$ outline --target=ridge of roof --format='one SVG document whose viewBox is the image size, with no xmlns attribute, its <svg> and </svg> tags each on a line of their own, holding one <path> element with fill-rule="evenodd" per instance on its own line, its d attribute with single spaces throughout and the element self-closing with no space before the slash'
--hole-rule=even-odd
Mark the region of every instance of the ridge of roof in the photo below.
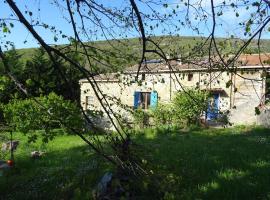
<svg viewBox="0 0 270 200">
<path fill-rule="evenodd" d="M 237 58 L 238 65 L 243 68 L 246 66 L 246 67 L 251 66 L 259 66 L 264 67 L 265 64 L 269 65 L 270 63 L 270 53 L 266 53 L 268 54 L 242 54 Z M 172 69 L 181 70 L 192 69 L 196 70 L 197 69 L 208 68 L 208 57 L 205 57 L 205 59 L 201 59 L 193 62 L 187 63 L 183 63 L 179 60 L 171 60 L 170 63 Z M 156 72 L 160 71 L 171 70 L 169 66 L 164 62 L 160 62 L 158 63 L 142 63 L 141 67 L 140 72 Z M 124 72 L 124 73 L 137 72 L 138 70 L 139 65 L 137 64 L 127 68 Z M 229 54 L 228 59 L 233 56 L 235 55 L 230 55 Z M 218 61 L 216 61 L 216 64 L 218 64 Z"/>
</svg>

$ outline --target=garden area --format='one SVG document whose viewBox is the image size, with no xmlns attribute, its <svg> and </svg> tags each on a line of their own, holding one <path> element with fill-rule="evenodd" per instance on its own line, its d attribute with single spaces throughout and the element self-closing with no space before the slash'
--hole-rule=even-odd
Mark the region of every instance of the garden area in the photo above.
<svg viewBox="0 0 270 200">
<path fill-rule="evenodd" d="M 29 2 L 25 1 L 5 0 L 0 3 L 0 181 L 0 200 L 16 200 L 47 199 L 54 200 L 87 199 L 104 200 L 163 199 L 167 200 L 180 199 L 188 200 L 199 199 L 258 199 L 263 200 L 270 199 L 270 127 L 269 123 L 270 87 L 270 42 L 269 38 L 270 24 L 270 0 L 258 1 L 188 1 L 140 1 L 132 0 L 126 1 L 78 0 Z"/>
<path fill-rule="evenodd" d="M 240 127 L 215 129 L 189 128 L 184 129 L 168 128 L 145 129 L 134 133 L 131 137 L 138 154 L 147 168 L 151 173 L 140 181 L 140 190 L 137 190 L 135 199 L 257 199 L 270 199 L 270 153 L 270 139 L 269 130 L 259 127 L 252 127 L 238 126 Z M 113 171 L 113 166 L 103 160 L 77 136 L 61 133 L 52 141 L 46 144 L 39 140 L 35 143 L 28 143 L 28 137 L 16 131 L 13 137 L 20 142 L 15 153 L 15 166 L 5 172 L 0 178 L 0 193 L 1 199 L 91 199 L 99 181 L 105 173 Z M 45 152 L 43 156 L 37 159 L 31 158 L 31 153 L 34 149 Z"/>
</svg>

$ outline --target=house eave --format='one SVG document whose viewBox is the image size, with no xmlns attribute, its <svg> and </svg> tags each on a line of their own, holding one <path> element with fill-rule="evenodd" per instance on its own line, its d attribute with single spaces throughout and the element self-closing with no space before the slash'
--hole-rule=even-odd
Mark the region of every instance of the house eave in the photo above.
<svg viewBox="0 0 270 200">
<path fill-rule="evenodd" d="M 118 83 L 121 81 L 119 80 L 107 80 L 95 79 L 96 82 L 104 82 L 109 83 L 107 82 L 114 83 Z M 80 81 L 79 79 L 79 84 L 88 83 L 90 82 L 86 79 L 81 79 Z"/>
</svg>

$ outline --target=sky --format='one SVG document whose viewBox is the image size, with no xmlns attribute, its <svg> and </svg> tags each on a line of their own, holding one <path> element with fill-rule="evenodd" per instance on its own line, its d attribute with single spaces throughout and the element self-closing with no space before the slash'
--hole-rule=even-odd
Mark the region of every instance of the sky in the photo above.
<svg viewBox="0 0 270 200">
<path fill-rule="evenodd" d="M 63 32 L 70 32 L 68 23 L 64 20 L 59 11 L 55 6 L 53 6 L 46 0 L 39 1 L 29 0 L 32 3 L 28 3 L 26 8 L 24 1 L 18 1 L 17 5 L 23 10 L 31 10 L 33 13 L 33 17 L 38 18 L 42 21 L 47 23 L 53 26 L 60 27 Z M 38 45 L 36 41 L 26 29 L 24 26 L 19 23 L 14 21 L 14 27 L 11 31 L 11 34 L 8 34 L 6 40 L 10 40 L 14 42 L 16 48 L 24 48 L 37 47 Z M 53 38 L 49 31 L 42 29 L 44 28 L 35 27 L 36 30 L 43 36 L 44 40 L 51 44 L 56 43 L 53 39 Z M 6 3 L 0 3 L 0 18 L 4 17 L 10 17 L 10 14 L 13 13 Z M 67 41 L 60 39 L 57 43 L 67 43 Z M 37 9 L 42 8 L 39 13 Z M 24 15 L 30 19 L 29 15 Z M 0 39 L 5 39 L 4 37 Z"/>
<path fill-rule="evenodd" d="M 73 30 L 66 18 L 67 16 L 61 6 L 65 6 L 61 0 L 58 0 L 60 7 L 58 8 L 50 2 L 54 0 L 29 0 L 27 1 L 17 0 L 16 3 L 22 11 L 30 11 L 34 14 L 30 17 L 29 12 L 23 14 L 30 20 L 37 20 L 56 27 L 56 30 L 61 30 L 66 36 L 73 36 Z M 235 13 L 231 10 L 224 10 L 224 14 L 219 21 L 223 26 L 217 26 L 216 33 L 216 37 L 227 37 L 233 34 L 237 37 L 244 37 L 243 30 L 239 30 L 237 29 L 239 21 L 243 20 L 245 17 L 249 17 L 249 14 L 247 10 L 243 8 L 239 8 L 240 17 L 236 18 Z M 3 41 L 12 41 L 16 48 L 27 48 L 40 46 L 32 36 L 31 36 L 24 26 L 15 21 L 8 21 L 8 26 L 10 22 L 15 26 L 9 30 L 11 30 L 11 34 L 3 34 L 2 30 L 0 30 L 0 40 L 3 46 Z M 180 29 L 176 31 L 171 24 L 168 26 L 160 26 L 152 31 L 149 25 L 156 25 L 155 21 L 151 22 L 147 22 L 149 26 L 146 27 L 147 35 L 162 35 L 171 33 L 186 36 L 193 36 L 197 35 L 196 33 L 186 26 L 180 27 Z M 169 0 L 168 7 L 166 8 L 162 6 L 154 6 L 152 7 L 162 14 L 168 14 L 179 5 L 180 9 L 178 9 L 179 14 L 174 18 L 172 23 L 176 23 L 186 17 L 184 10 L 183 1 L 181 5 L 181 0 Z M 110 39 L 114 37 L 119 38 L 124 36 L 129 37 L 138 37 L 139 35 L 135 29 L 131 30 L 122 29 L 114 27 L 110 21 L 103 16 L 101 19 L 104 24 L 108 27 L 110 27 L 110 31 L 113 35 L 113 36 L 107 33 L 107 37 Z M 65 44 L 69 42 L 67 38 L 62 38 L 59 34 L 57 41 L 55 41 L 55 35 L 49 30 L 39 26 L 34 26 L 35 30 L 41 35 L 48 44 Z M 104 5 L 119 8 L 123 8 L 127 5 L 128 1 L 123 0 L 99 0 L 98 3 L 104 3 Z M 17 18 L 14 16 L 9 16 L 13 13 L 6 3 L 0 2 L 0 18 Z M 212 24 L 210 20 L 206 22 L 201 21 L 198 27 L 200 31 L 200 35 L 207 36 L 211 30 Z M 106 39 L 101 30 L 92 33 L 90 38 L 82 37 L 85 41 L 105 40 Z M 140 11 L 146 14 L 149 14 L 151 10 L 142 3 L 138 3 Z M 204 0 L 203 3 L 206 12 L 210 13 L 210 0 Z M 190 12 L 189 17 L 191 23 L 195 24 L 198 22 L 194 13 Z M 90 31 L 96 29 L 95 25 L 90 23 L 86 24 Z M 269 31 L 265 31 L 262 36 L 262 38 L 270 39 Z M 216 5 L 223 2 L 223 0 L 214 0 Z"/>
</svg>

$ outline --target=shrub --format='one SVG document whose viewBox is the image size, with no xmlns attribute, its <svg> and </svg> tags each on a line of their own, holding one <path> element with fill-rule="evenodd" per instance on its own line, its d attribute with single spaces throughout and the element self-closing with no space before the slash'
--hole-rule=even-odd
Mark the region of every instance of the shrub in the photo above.
<svg viewBox="0 0 270 200">
<path fill-rule="evenodd" d="M 173 108 L 171 104 L 158 104 L 158 106 L 152 110 L 152 117 L 155 125 L 158 126 L 164 125 L 168 125 L 172 124 L 173 114 Z"/>
<path fill-rule="evenodd" d="M 140 128 L 144 128 L 144 127 L 149 125 L 149 120 L 150 116 L 149 113 L 148 113 L 142 109 L 140 108 L 135 110 L 134 109 L 133 116 L 135 125 L 137 124 Z"/>
<path fill-rule="evenodd" d="M 29 135 L 29 141 L 35 141 L 38 136 L 36 130 L 42 130 L 41 135 L 44 142 L 47 142 L 55 137 L 56 133 L 53 129 L 57 128 L 62 127 L 62 128 L 71 127 L 78 130 L 83 128 L 83 119 L 80 111 L 76 105 L 70 101 L 62 99 L 64 98 L 53 93 L 51 93 L 47 96 L 44 96 L 33 99 L 29 99 L 21 100 L 15 99 L 11 101 L 7 104 L 1 107 L 3 112 L 5 121 L 11 126 L 14 130 L 22 132 Z"/>
<path fill-rule="evenodd" d="M 202 112 L 206 110 L 207 108 L 207 101 L 209 94 L 208 92 L 193 89 L 189 89 L 189 90 L 178 92 L 173 100 L 173 104 L 174 120 L 177 122 L 184 123 L 184 125 L 197 124 L 199 122 Z"/>
<path fill-rule="evenodd" d="M 225 126 L 229 125 L 230 126 L 233 124 L 229 121 L 229 117 L 230 111 L 228 110 L 224 112 L 220 112 L 219 115 L 218 119 L 217 117 L 217 122 L 219 122 L 223 124 Z"/>
</svg>

